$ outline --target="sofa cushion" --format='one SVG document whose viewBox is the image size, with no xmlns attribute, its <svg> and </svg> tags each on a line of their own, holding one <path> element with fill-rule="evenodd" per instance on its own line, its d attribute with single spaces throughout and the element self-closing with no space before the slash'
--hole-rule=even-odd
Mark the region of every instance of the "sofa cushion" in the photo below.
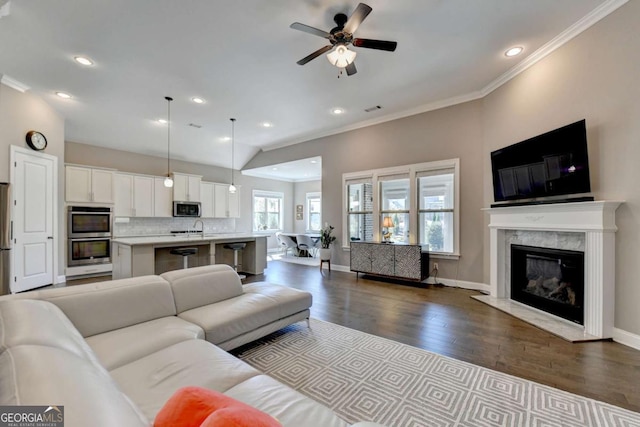
<svg viewBox="0 0 640 427">
<path fill-rule="evenodd" d="M 154 419 L 160 409 L 173 393 L 181 387 L 190 386 L 198 386 L 222 392 L 252 377 L 261 374 L 257 370 L 213 345 L 203 340 L 191 340 L 178 343 L 111 371 L 112 376 L 122 389 L 139 407 L 148 419 Z"/>
<path fill-rule="evenodd" d="M 264 286 L 250 288 L 251 291 L 259 289 L 265 293 L 249 291 L 238 297 L 221 301 L 213 305 L 203 306 L 179 313 L 179 317 L 196 324 L 203 328 L 207 340 L 215 344 L 221 343 L 302 311 L 306 310 L 311 306 L 312 298 L 310 293 L 276 285 Z"/>
<path fill-rule="evenodd" d="M 200 387 L 191 386 L 182 388 L 175 392 L 162 408 L 154 420 L 154 427 L 196 427 L 215 426 L 220 427 L 224 426 L 235 427 L 282 427 L 279 423 L 271 416 L 237 400 L 215 391 Z"/>
<path fill-rule="evenodd" d="M 90 336 L 129 326 L 162 317 L 176 315 L 175 306 L 170 285 L 164 280 L 158 276 L 143 276 L 132 278 L 35 291 L 12 295 L 12 299 L 40 299 L 50 301 L 59 307 L 84 337 Z"/>
<path fill-rule="evenodd" d="M 148 426 L 149 422 L 120 390 L 105 369 L 71 352 L 59 348 L 36 345 L 20 345 L 6 349 L 0 356 L 0 405 L 64 405 L 65 425 L 70 427 L 77 426 L 108 427 L 129 427 Z"/>
<path fill-rule="evenodd" d="M 267 413 L 274 417 L 285 427 L 348 427 L 347 423 L 338 417 L 328 408 L 285 385 L 266 375 L 259 375 L 249 379 L 224 392 L 224 394 L 238 400 Z"/>
<path fill-rule="evenodd" d="M 117 368 L 179 342 L 192 339 L 204 339 L 204 331 L 199 326 L 174 316 L 169 316 L 100 334 L 86 338 L 86 342 L 90 345 L 104 367 L 109 370 Z"/>
<path fill-rule="evenodd" d="M 187 310 L 229 299 L 243 294 L 242 284 L 238 275 L 232 268 L 226 265 L 218 264 L 206 266 L 172 271 L 162 274 L 161 277 L 169 282 L 173 290 L 176 308 L 178 314 Z"/>
<path fill-rule="evenodd" d="M 20 345 L 39 345 L 60 348 L 99 365 L 100 362 L 90 347 L 78 331 L 61 310 L 55 305 L 46 301 L 22 299 L 0 301 L 0 352 L 8 348 Z"/>
</svg>

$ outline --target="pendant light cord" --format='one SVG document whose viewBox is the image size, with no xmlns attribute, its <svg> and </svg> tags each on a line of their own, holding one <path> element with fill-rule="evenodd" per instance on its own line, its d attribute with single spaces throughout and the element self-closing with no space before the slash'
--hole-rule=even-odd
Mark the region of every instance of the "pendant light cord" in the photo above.
<svg viewBox="0 0 640 427">
<path fill-rule="evenodd" d="M 230 119 L 232 123 L 232 135 L 231 139 L 232 143 L 232 150 L 231 169 L 231 185 L 234 186 L 234 155 L 235 135 L 235 123 L 236 119 L 234 118 L 230 118 Z"/>
<path fill-rule="evenodd" d="M 168 101 L 167 126 L 168 134 L 167 136 L 168 144 L 167 165 L 168 163 L 167 170 L 167 177 L 170 177 L 170 129 L 171 125 L 170 104 L 172 100 L 173 102 L 173 98 L 167 96 L 167 97 L 164 98 Z"/>
</svg>

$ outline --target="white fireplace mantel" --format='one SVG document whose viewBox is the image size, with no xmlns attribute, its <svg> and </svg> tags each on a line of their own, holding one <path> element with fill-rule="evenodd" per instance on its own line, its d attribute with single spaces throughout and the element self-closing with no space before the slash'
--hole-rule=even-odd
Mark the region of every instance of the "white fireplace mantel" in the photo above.
<svg viewBox="0 0 640 427">
<path fill-rule="evenodd" d="M 507 230 L 520 230 L 585 233 L 585 282 L 584 305 L 584 334 L 598 338 L 610 338 L 613 333 L 615 296 L 615 233 L 617 229 L 615 222 L 615 212 L 622 201 L 596 201 L 590 202 L 562 203 L 504 207 L 484 209 L 490 216 L 490 296 L 500 299 L 509 299 L 509 279 L 506 275 L 508 243 L 505 236 Z"/>
</svg>

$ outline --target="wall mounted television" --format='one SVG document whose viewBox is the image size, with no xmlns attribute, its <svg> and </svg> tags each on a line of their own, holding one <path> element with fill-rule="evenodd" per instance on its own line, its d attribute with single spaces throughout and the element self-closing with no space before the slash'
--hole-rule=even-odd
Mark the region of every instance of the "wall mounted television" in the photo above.
<svg viewBox="0 0 640 427">
<path fill-rule="evenodd" d="M 495 202 L 504 202 L 494 206 L 505 206 L 514 204 L 505 202 L 520 201 L 521 204 L 592 200 L 592 197 L 562 198 L 551 196 L 565 196 L 591 192 L 585 119 L 492 152 L 491 158 Z"/>
</svg>

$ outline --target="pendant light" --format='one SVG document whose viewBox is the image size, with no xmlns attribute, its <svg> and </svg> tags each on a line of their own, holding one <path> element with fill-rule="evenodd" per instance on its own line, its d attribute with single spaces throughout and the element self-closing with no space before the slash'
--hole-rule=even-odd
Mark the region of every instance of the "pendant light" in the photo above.
<svg viewBox="0 0 640 427">
<path fill-rule="evenodd" d="M 235 139 L 234 130 L 236 118 L 230 118 L 231 124 L 232 122 L 231 144 L 232 149 L 231 162 L 231 183 L 229 187 L 229 193 L 234 194 L 237 190 L 234 184 L 234 145 Z"/>
<path fill-rule="evenodd" d="M 172 187 L 174 183 L 171 177 L 170 166 L 170 129 L 171 125 L 170 114 L 170 103 L 174 99 L 168 96 L 164 98 L 167 100 L 168 109 L 167 118 L 167 131 L 168 129 L 167 138 L 167 142 L 168 140 L 167 147 L 167 176 L 164 181 L 164 186 L 169 188 Z"/>
</svg>

